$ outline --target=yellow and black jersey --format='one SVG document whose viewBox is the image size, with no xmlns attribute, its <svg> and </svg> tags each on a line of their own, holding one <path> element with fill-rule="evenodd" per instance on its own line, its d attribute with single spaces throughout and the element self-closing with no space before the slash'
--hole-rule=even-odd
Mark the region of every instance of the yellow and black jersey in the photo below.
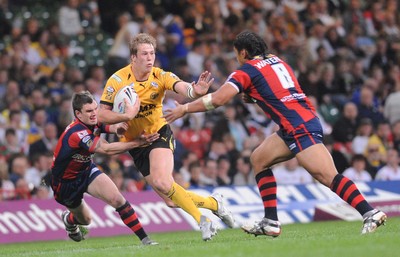
<svg viewBox="0 0 400 257">
<path fill-rule="evenodd" d="M 125 140 L 129 141 L 140 135 L 142 132 L 149 133 L 155 133 L 168 122 L 163 118 L 161 118 L 163 114 L 162 111 L 162 104 L 167 90 L 173 90 L 174 85 L 181 80 L 172 72 L 167 72 L 154 66 L 149 77 L 146 81 L 137 81 L 131 69 L 131 65 L 129 65 L 119 70 L 110 77 L 107 82 L 99 103 L 113 106 L 114 98 L 119 89 L 128 85 L 132 85 L 134 89 L 137 93 L 140 100 L 140 109 L 135 118 L 128 122 L 129 127 L 125 135 Z"/>
</svg>

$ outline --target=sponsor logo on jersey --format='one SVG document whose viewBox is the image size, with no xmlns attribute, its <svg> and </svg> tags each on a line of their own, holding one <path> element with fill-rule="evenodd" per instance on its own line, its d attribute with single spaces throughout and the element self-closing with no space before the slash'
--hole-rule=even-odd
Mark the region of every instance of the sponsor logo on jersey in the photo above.
<svg viewBox="0 0 400 257">
<path fill-rule="evenodd" d="M 105 90 L 106 96 L 105 94 L 105 99 L 111 101 L 114 93 L 115 92 L 114 88 L 110 86 L 106 86 L 106 92 Z"/>
<path fill-rule="evenodd" d="M 77 132 L 79 138 L 81 139 L 88 135 L 88 132 L 85 130 Z"/>
<path fill-rule="evenodd" d="M 306 97 L 304 93 L 293 93 L 293 94 L 283 97 L 280 101 L 282 102 L 286 102 L 296 100 L 304 99 Z"/>
<path fill-rule="evenodd" d="M 91 155 L 84 155 L 77 153 L 73 155 L 72 158 L 74 161 L 79 162 L 90 162 L 92 157 Z"/>
<path fill-rule="evenodd" d="M 153 92 L 154 93 L 151 93 L 150 97 L 153 101 L 154 100 L 159 96 L 159 93 L 157 93 Z"/>
<path fill-rule="evenodd" d="M 107 86 L 106 89 L 107 92 L 113 93 L 115 91 L 113 87 L 109 86 Z"/>
<path fill-rule="evenodd" d="M 83 143 L 87 143 L 89 139 L 90 140 L 91 139 L 90 135 L 86 135 L 88 136 L 85 136 L 82 140 Z"/>
<path fill-rule="evenodd" d="M 171 72 L 170 75 L 172 77 L 178 80 L 179 80 L 179 77 L 175 74 Z"/>
<path fill-rule="evenodd" d="M 150 105 L 141 106 L 139 112 L 135 117 L 136 118 L 144 118 L 153 114 L 152 110 L 156 108 L 156 105 L 154 104 L 148 104 Z"/>
<path fill-rule="evenodd" d="M 154 104 L 150 104 L 148 105 L 140 106 L 140 108 L 139 112 L 146 112 L 148 111 L 156 108 L 156 105 Z"/>
<path fill-rule="evenodd" d="M 152 83 L 151 81 L 151 86 L 154 88 L 158 88 L 158 84 L 157 83 L 153 81 Z"/>
</svg>

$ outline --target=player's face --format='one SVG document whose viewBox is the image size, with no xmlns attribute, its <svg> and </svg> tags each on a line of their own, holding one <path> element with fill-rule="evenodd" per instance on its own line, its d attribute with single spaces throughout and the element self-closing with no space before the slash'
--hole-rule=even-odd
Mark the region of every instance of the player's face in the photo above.
<svg viewBox="0 0 400 257">
<path fill-rule="evenodd" d="M 76 114 L 79 120 L 85 124 L 90 126 L 95 125 L 96 125 L 98 121 L 97 118 L 97 103 L 95 102 L 92 103 L 83 105 L 83 107 L 81 111 L 76 111 Z"/>
<path fill-rule="evenodd" d="M 246 54 L 245 50 L 238 51 L 235 47 L 234 49 L 235 55 L 237 60 L 240 65 L 242 65 L 246 62 L 245 55 Z"/>
<path fill-rule="evenodd" d="M 138 46 L 138 50 L 136 55 L 132 56 L 132 61 L 137 69 L 138 69 L 143 72 L 151 72 L 151 70 L 154 64 L 155 60 L 155 50 L 153 45 L 149 44 L 139 44 Z"/>
</svg>

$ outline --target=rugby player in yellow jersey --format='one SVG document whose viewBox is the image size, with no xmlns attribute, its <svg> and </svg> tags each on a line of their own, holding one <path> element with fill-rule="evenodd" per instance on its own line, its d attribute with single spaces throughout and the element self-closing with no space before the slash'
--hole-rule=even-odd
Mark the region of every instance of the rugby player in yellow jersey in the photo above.
<svg viewBox="0 0 400 257">
<path fill-rule="evenodd" d="M 192 99 L 200 97 L 206 94 L 213 81 L 210 73 L 206 71 L 201 74 L 197 83 L 190 83 L 182 81 L 174 74 L 154 66 L 155 58 L 156 40 L 148 34 L 142 33 L 133 37 L 130 42 L 130 64 L 114 73 L 107 81 L 100 102 L 100 109 L 98 113 L 99 122 L 110 124 L 128 122 L 128 128 L 122 140 L 130 141 L 143 133 L 159 133 L 159 139 L 146 146 L 133 149 L 129 151 L 134 160 L 136 166 L 143 175 L 146 181 L 164 200 L 169 207 L 179 207 L 191 215 L 199 224 L 203 240 L 208 241 L 217 233 L 215 225 L 199 211 L 198 207 L 209 209 L 229 227 L 234 227 L 234 221 L 231 212 L 224 207 L 221 194 L 214 194 L 208 197 L 203 197 L 185 189 L 175 182 L 172 175 L 174 163 L 173 156 L 175 141 L 171 130 L 162 114 L 163 101 L 167 90 L 171 90 L 179 94 Z M 127 85 L 131 85 L 137 93 L 140 101 L 140 111 L 133 120 L 127 120 L 123 114 L 112 112 L 114 98 L 119 89 Z"/>
</svg>

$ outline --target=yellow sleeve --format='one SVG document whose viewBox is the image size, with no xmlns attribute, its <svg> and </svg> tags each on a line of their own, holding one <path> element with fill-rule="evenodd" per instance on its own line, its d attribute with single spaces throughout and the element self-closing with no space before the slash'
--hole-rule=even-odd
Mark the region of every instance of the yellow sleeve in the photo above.
<svg viewBox="0 0 400 257">
<path fill-rule="evenodd" d="M 107 81 L 105 86 L 101 97 L 100 100 L 101 103 L 108 103 L 112 105 L 114 103 L 114 99 L 116 94 L 121 86 L 119 81 L 118 80 L 118 76 L 115 74 L 113 74 Z"/>
<path fill-rule="evenodd" d="M 164 85 L 166 91 L 167 90 L 173 90 L 173 85 L 182 80 L 176 75 L 174 73 L 165 71 L 159 68 L 158 67 L 157 71 L 160 81 L 162 81 L 162 85 Z"/>
</svg>

